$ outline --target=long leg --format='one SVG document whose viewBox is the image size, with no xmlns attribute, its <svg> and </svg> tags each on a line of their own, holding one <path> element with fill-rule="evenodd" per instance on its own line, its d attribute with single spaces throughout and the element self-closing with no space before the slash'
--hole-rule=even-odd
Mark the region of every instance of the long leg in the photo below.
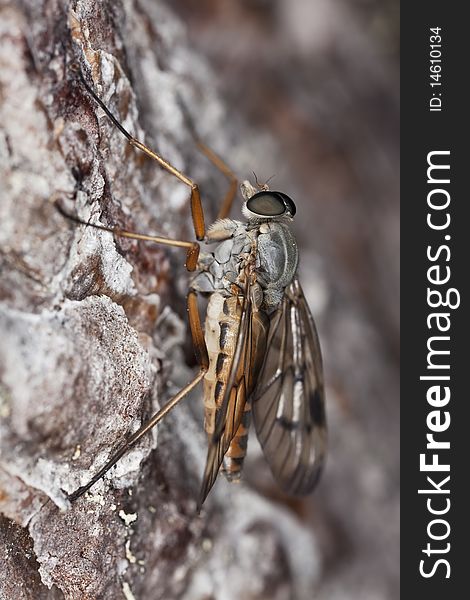
<svg viewBox="0 0 470 600">
<path fill-rule="evenodd" d="M 207 349 L 201 325 L 197 304 L 197 297 L 195 292 L 191 291 L 188 295 L 188 311 L 190 328 L 196 356 L 200 366 L 200 370 L 196 377 L 167 402 L 162 408 L 145 423 L 130 437 L 124 443 L 111 457 L 108 461 L 86 485 L 80 487 L 74 492 L 67 497 L 70 502 L 74 502 L 92 487 L 110 468 L 116 464 L 121 457 L 125 454 L 148 432 L 167 415 L 169 411 L 181 401 L 203 378 L 209 366 L 209 361 Z"/>
<path fill-rule="evenodd" d="M 235 174 L 225 162 L 208 146 L 200 139 L 188 110 L 184 102 L 180 98 L 180 104 L 187 124 L 193 138 L 198 148 L 222 174 L 224 174 L 230 183 L 216 219 L 221 219 L 225 218 L 229 215 L 238 187 L 238 180 Z"/>
<path fill-rule="evenodd" d="M 212 163 L 215 166 L 229 179 L 230 183 L 217 217 L 217 219 L 222 219 L 228 217 L 238 188 L 238 182 L 237 178 L 233 172 L 219 156 L 213 152 L 213 150 L 203 143 L 201 140 L 197 139 L 196 142 L 198 147 L 201 151 Z"/>
<path fill-rule="evenodd" d="M 129 133 L 115 117 L 86 81 L 80 70 L 77 70 L 79 74 L 84 86 L 89 93 L 104 111 L 109 118 L 122 134 L 127 138 L 131 145 L 139 149 L 160 164 L 160 166 L 176 177 L 190 188 L 191 192 L 190 200 L 191 204 L 191 211 L 194 229 L 196 237 L 199 241 L 203 240 L 205 235 L 204 215 L 201 200 L 200 193 L 198 185 L 187 176 L 172 165 L 157 153 L 141 142 Z"/>
<path fill-rule="evenodd" d="M 186 248 L 187 250 L 186 264 L 185 265 L 188 271 L 195 271 L 199 255 L 200 247 L 198 243 L 156 236 L 152 236 L 138 233 L 118 228 L 104 226 L 99 224 L 90 223 L 81 219 L 78 217 L 67 212 L 55 197 L 51 200 L 59 212 L 65 217 L 77 223 L 92 227 L 100 230 L 110 232 L 118 236 L 139 240 L 154 242 L 170 246 Z"/>
</svg>

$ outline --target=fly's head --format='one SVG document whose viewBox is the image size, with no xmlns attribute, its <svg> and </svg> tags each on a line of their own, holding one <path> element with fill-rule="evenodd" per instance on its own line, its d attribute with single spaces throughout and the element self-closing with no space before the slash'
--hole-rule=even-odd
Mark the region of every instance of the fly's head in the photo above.
<svg viewBox="0 0 470 600">
<path fill-rule="evenodd" d="M 296 208 L 292 199 L 282 192 L 269 190 L 267 183 L 260 185 L 256 188 L 246 179 L 241 185 L 241 190 L 244 201 L 242 209 L 243 215 L 251 222 L 255 223 L 276 220 L 292 220 L 296 212 Z"/>
</svg>

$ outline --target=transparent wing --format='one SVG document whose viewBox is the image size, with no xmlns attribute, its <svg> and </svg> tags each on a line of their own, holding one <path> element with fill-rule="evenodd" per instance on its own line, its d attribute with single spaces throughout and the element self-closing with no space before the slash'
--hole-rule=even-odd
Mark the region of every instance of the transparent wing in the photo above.
<svg viewBox="0 0 470 600">
<path fill-rule="evenodd" d="M 250 367 L 252 347 L 252 307 L 248 288 L 243 301 L 236 346 L 224 395 L 220 408 L 217 413 L 214 432 L 209 444 L 205 470 L 198 504 L 200 508 L 216 480 L 220 466 L 233 438 L 236 433 L 241 421 L 248 393 Z"/>
<path fill-rule="evenodd" d="M 327 441 L 321 352 L 314 323 L 298 280 L 294 280 L 287 289 L 281 306 L 271 317 L 266 356 L 252 399 L 254 424 L 267 461 L 277 482 L 287 493 L 303 495 L 312 491 L 319 478 L 325 458 Z"/>
</svg>

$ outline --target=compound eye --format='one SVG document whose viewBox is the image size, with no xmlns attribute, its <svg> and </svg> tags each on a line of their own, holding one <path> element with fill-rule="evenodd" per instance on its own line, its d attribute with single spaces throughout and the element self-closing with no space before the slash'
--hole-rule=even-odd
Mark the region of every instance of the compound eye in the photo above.
<svg viewBox="0 0 470 600">
<path fill-rule="evenodd" d="M 254 195 L 247 201 L 246 205 L 249 211 L 262 217 L 271 217 L 283 215 L 286 211 L 286 207 L 283 200 L 278 193 L 260 192 Z"/>
<path fill-rule="evenodd" d="M 284 202 L 286 208 L 289 213 L 293 216 L 296 214 L 296 208 L 295 204 L 291 198 L 285 194 L 281 192 L 277 192 L 278 195 L 281 196 Z"/>
</svg>

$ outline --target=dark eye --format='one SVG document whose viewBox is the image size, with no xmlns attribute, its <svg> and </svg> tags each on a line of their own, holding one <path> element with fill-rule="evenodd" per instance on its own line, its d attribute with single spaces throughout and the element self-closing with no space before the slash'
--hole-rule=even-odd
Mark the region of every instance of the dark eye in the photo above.
<svg viewBox="0 0 470 600">
<path fill-rule="evenodd" d="M 281 192 L 277 192 L 278 195 L 281 196 L 284 202 L 288 212 L 293 216 L 296 214 L 296 207 L 293 201 L 290 197 L 285 194 Z"/>
<path fill-rule="evenodd" d="M 277 195 L 267 192 L 259 192 L 250 198 L 247 202 L 247 208 L 254 213 L 261 216 L 279 216 L 285 213 L 285 206 L 283 201 Z"/>
<path fill-rule="evenodd" d="M 293 216 L 295 214 L 296 210 L 294 203 L 288 196 L 280 192 L 269 192 L 263 191 L 254 195 L 248 200 L 246 205 L 249 211 L 257 215 L 264 217 L 271 217 L 280 216 L 288 212 Z"/>
</svg>

